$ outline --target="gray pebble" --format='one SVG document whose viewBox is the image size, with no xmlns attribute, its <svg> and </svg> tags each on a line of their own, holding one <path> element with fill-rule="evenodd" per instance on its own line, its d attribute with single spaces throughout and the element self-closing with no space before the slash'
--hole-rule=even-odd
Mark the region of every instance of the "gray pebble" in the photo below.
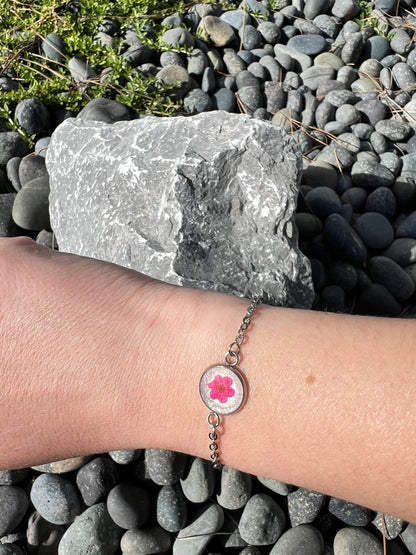
<svg viewBox="0 0 416 555">
<path fill-rule="evenodd" d="M 397 300 L 402 301 L 409 299 L 413 295 L 415 288 L 413 281 L 406 271 L 391 259 L 384 256 L 376 256 L 369 259 L 367 263 L 373 279 L 376 282 L 384 286 Z M 347 522 L 348 524 L 353 525 L 353 522 Z"/>
<path fill-rule="evenodd" d="M 241 537 L 248 543 L 254 545 L 269 545 L 275 543 L 283 532 L 286 524 L 285 514 L 278 504 L 269 495 L 260 493 L 252 496 L 247 503 L 240 518 L 239 529 Z"/>
<path fill-rule="evenodd" d="M 35 154 L 40 155 L 38 156 L 46 157 L 46 154 L 49 143 L 50 143 L 51 137 L 43 137 L 38 140 L 37 141 L 35 145 Z"/>
<path fill-rule="evenodd" d="M 185 68 L 186 64 L 182 57 L 178 52 L 172 51 L 166 51 L 161 53 L 160 58 L 160 65 L 162 68 L 168 66 L 173 65 L 177 65 Z"/>
<path fill-rule="evenodd" d="M 263 107 L 263 98 L 262 93 L 258 86 L 244 86 L 238 90 L 238 98 L 242 105 L 244 110 L 250 115 L 251 115 L 259 108 Z"/>
<path fill-rule="evenodd" d="M 0 486 L 7 485 L 14 485 L 19 483 L 27 478 L 29 474 L 27 469 L 18 469 L 14 470 L 8 470 L 0 471 Z"/>
<path fill-rule="evenodd" d="M 29 153 L 29 146 L 27 142 L 15 131 L 6 131 L 0 133 L 0 166 L 6 166 L 9 160 L 15 157 L 23 157 Z"/>
<path fill-rule="evenodd" d="M 335 115 L 336 120 L 344 125 L 349 126 L 361 122 L 361 116 L 357 108 L 349 104 L 344 104 L 337 109 Z"/>
<path fill-rule="evenodd" d="M 365 526 L 370 523 L 373 516 L 373 514 L 371 510 L 360 506 L 353 503 L 332 497 L 329 502 L 328 509 L 330 513 L 346 524 L 353 526 Z"/>
<path fill-rule="evenodd" d="M 13 532 L 23 519 L 29 504 L 28 498 L 23 488 L 15 485 L 4 485 L 0 487 L 0 505 L 2 509 L 0 512 L 0 537 L 4 536 Z"/>
<path fill-rule="evenodd" d="M 11 237 L 20 235 L 24 234 L 22 229 L 15 223 L 12 217 L 12 213 L 14 202 L 15 202 L 16 194 L 12 193 L 2 193 L 0 196 L 0 237 Z"/>
<path fill-rule="evenodd" d="M 368 160 L 358 161 L 352 166 L 351 175 L 354 185 L 368 189 L 375 189 L 380 186 L 391 187 L 395 180 L 395 178 L 391 171 L 381 164 L 377 162 Z"/>
<path fill-rule="evenodd" d="M 180 66 L 175 65 L 171 65 L 162 68 L 156 75 L 156 81 L 164 84 L 174 86 L 169 92 L 169 96 L 173 99 L 182 99 L 191 88 L 192 84 L 191 77 L 186 69 Z"/>
<path fill-rule="evenodd" d="M 318 516 L 325 504 L 327 499 L 325 495 L 320 493 L 303 488 L 299 488 L 295 491 L 287 495 L 288 505 L 288 511 L 291 524 L 294 527 L 299 525 L 312 523 Z"/>
<path fill-rule="evenodd" d="M 250 50 L 261 47 L 263 40 L 263 38 L 261 34 L 254 26 L 250 25 L 246 25 L 239 30 L 239 36 L 242 42 L 242 45 L 245 50 Z"/>
<path fill-rule="evenodd" d="M 161 40 L 165 43 L 171 46 L 176 47 L 177 45 L 181 46 L 185 46 L 189 48 L 193 47 L 195 43 L 194 38 L 188 30 L 181 27 L 169 29 L 163 33 Z"/>
<path fill-rule="evenodd" d="M 215 75 L 214 71 L 211 67 L 207 67 L 204 71 L 201 84 L 201 89 L 205 92 L 209 93 L 210 94 L 214 92 L 215 90 Z"/>
<path fill-rule="evenodd" d="M 324 541 L 322 536 L 318 529 L 310 525 L 302 524 L 286 531 L 278 540 L 270 552 L 270 555 L 322 555 L 324 552 Z"/>
<path fill-rule="evenodd" d="M 327 102 L 333 106 L 338 108 L 346 104 L 354 104 L 356 101 L 356 97 L 351 91 L 344 89 L 337 90 L 333 90 L 328 92 L 325 97 L 325 102 Z"/>
<path fill-rule="evenodd" d="M 58 475 L 45 473 L 37 477 L 33 483 L 30 495 L 33 505 L 42 517 L 53 524 L 69 524 L 81 512 L 81 505 L 79 497 L 74 487 L 70 481 Z"/>
<path fill-rule="evenodd" d="M 409 523 L 400 535 L 400 537 L 406 547 L 412 555 L 416 554 L 416 525 Z"/>
<path fill-rule="evenodd" d="M 231 113 L 235 111 L 236 105 L 236 101 L 235 96 L 232 91 L 224 87 L 217 90 L 211 97 L 213 109 L 219 110 L 223 110 Z"/>
<path fill-rule="evenodd" d="M 36 239 L 36 243 L 52 250 L 57 250 L 58 248 L 57 242 L 54 233 L 50 231 L 45 230 L 41 230 L 37 235 L 35 241 Z"/>
<path fill-rule="evenodd" d="M 96 121 L 100 121 L 106 123 L 113 123 L 117 121 L 121 121 L 130 120 L 130 114 L 128 109 L 117 101 L 105 98 L 96 98 L 92 100 L 78 113 L 77 118 L 85 121 L 89 120 Z"/>
<path fill-rule="evenodd" d="M 373 534 L 366 530 L 361 528 L 355 528 L 347 527 L 338 531 L 334 539 L 334 555 L 350 555 L 355 553 L 369 555 L 383 555 L 383 550 L 380 543 Z"/>
<path fill-rule="evenodd" d="M 281 32 L 278 26 L 274 22 L 268 21 L 263 21 L 257 25 L 257 30 L 262 36 L 263 40 L 269 44 L 273 45 L 279 42 L 281 38 Z"/>
<path fill-rule="evenodd" d="M 170 534 L 158 526 L 154 526 L 139 530 L 135 529 L 129 530 L 122 536 L 120 544 L 123 555 L 147 555 L 161 553 L 166 553 L 170 550 L 172 542 Z"/>
<path fill-rule="evenodd" d="M 145 457 L 146 467 L 150 477 L 157 485 L 170 485 L 176 483 L 183 477 L 185 470 L 187 459 L 187 455 L 173 451 L 156 449 L 145 449 Z"/>
<path fill-rule="evenodd" d="M 232 27 L 238 31 L 243 25 L 250 25 L 252 22 L 251 18 L 249 14 L 246 10 L 228 10 L 221 14 L 220 19 L 226 22 Z"/>
<path fill-rule="evenodd" d="M 111 489 L 107 497 L 107 510 L 112 519 L 119 527 L 124 529 L 139 528 L 145 524 L 149 517 L 150 509 L 150 498 L 147 490 L 140 486 L 129 482 L 122 482 Z"/>
<path fill-rule="evenodd" d="M 197 77 L 202 76 L 206 68 L 208 67 L 209 63 L 206 53 L 196 47 L 194 50 L 187 55 L 187 70 L 189 74 Z"/>
<path fill-rule="evenodd" d="M 325 220 L 324 235 L 325 239 L 341 259 L 354 264 L 362 264 L 367 258 L 367 251 L 364 244 L 358 235 L 344 218 L 339 214 L 332 214 Z M 350 193 L 353 189 L 349 189 L 346 193 Z"/>
<path fill-rule="evenodd" d="M 396 84 L 399 89 L 406 89 L 408 90 L 415 87 L 416 83 L 416 75 L 414 71 L 410 67 L 410 66 L 403 62 L 399 62 L 393 66 L 392 71 L 392 76 Z"/>
<path fill-rule="evenodd" d="M 334 16 L 344 21 L 350 20 L 354 18 L 359 15 L 360 9 L 358 3 L 354 0 L 335 0 L 331 11 Z"/>
<path fill-rule="evenodd" d="M 15 117 L 22 128 L 30 135 L 34 134 L 38 137 L 48 135 L 51 128 L 51 121 L 49 111 L 45 105 L 39 100 L 35 98 L 27 98 L 18 103 L 15 110 Z"/>
<path fill-rule="evenodd" d="M 394 539 L 399 536 L 403 529 L 404 525 L 404 521 L 397 517 L 390 515 L 385 514 L 377 513 L 376 517 L 373 519 L 372 523 L 381 533 L 385 533 L 387 540 Z M 383 519 L 384 521 L 384 527 L 383 524 Z"/>
<path fill-rule="evenodd" d="M 268 55 L 262 57 L 259 61 L 260 65 L 266 70 L 266 75 L 271 81 L 280 83 L 281 79 L 281 69 L 279 65 L 273 57 Z"/>
<path fill-rule="evenodd" d="M 108 453 L 112 460 L 118 464 L 125 465 L 129 464 L 140 456 L 143 450 L 115 450 Z"/>
<path fill-rule="evenodd" d="M 392 31 L 391 34 L 390 46 L 392 50 L 396 53 L 401 55 L 405 55 L 409 52 L 413 45 L 413 42 L 411 38 L 404 28 L 397 28 Z"/>
<path fill-rule="evenodd" d="M 335 70 L 328 66 L 313 66 L 306 69 L 300 74 L 303 84 L 309 87 L 312 91 L 316 91 L 322 84 L 329 80 L 333 79 L 335 76 Z"/>
<path fill-rule="evenodd" d="M 161 527 L 169 532 L 177 532 L 184 527 L 187 519 L 187 505 L 181 488 L 179 484 L 163 486 L 160 490 L 157 499 L 156 517 L 158 523 Z"/>
<path fill-rule="evenodd" d="M 49 179 L 47 175 L 30 181 L 26 185 L 19 190 L 16 196 L 13 207 L 12 216 L 15 223 L 23 229 L 38 231 L 44 229 L 50 229 L 49 210 Z"/>
<path fill-rule="evenodd" d="M 219 505 L 212 503 L 204 506 L 196 513 L 194 518 L 188 526 L 179 531 L 173 545 L 173 555 L 201 555 L 210 541 L 213 534 L 220 531 L 224 522 L 224 513 Z"/>
<path fill-rule="evenodd" d="M 19 181 L 22 188 L 25 185 L 33 179 L 41 177 L 47 175 L 47 171 L 45 162 L 45 158 L 38 155 L 34 155 L 32 154 L 21 159 L 19 167 Z"/>
<path fill-rule="evenodd" d="M 289 492 L 291 492 L 294 487 L 283 482 L 268 478 L 257 476 L 258 481 L 272 491 L 280 495 L 287 496 Z"/>
<path fill-rule="evenodd" d="M 71 76 L 75 82 L 80 83 L 86 83 L 90 80 L 94 79 L 97 75 L 93 67 L 83 60 L 78 58 L 71 58 L 68 63 L 68 68 L 70 72 Z"/>
<path fill-rule="evenodd" d="M 109 458 L 99 456 L 90 461 L 77 472 L 76 479 L 76 483 L 84 502 L 88 507 L 104 500 L 110 490 L 114 487 L 118 480 L 118 471 L 115 463 Z"/>
<path fill-rule="evenodd" d="M 216 475 L 211 463 L 198 457 L 195 457 L 186 473 L 180 481 L 183 492 L 186 498 L 193 503 L 202 503 L 208 500 L 211 496 L 213 492 L 215 484 L 215 479 Z"/>
<path fill-rule="evenodd" d="M 383 153 L 385 153 L 388 147 L 387 142 L 385 136 L 380 133 L 376 131 L 371 134 L 370 138 L 370 142 L 373 148 L 375 153 L 380 155 Z"/>
<path fill-rule="evenodd" d="M 226 67 L 227 73 L 232 76 L 236 77 L 240 72 L 246 70 L 246 65 L 242 59 L 231 49 L 226 51 L 223 57 L 223 61 Z"/>
<path fill-rule="evenodd" d="M 251 495 L 251 476 L 247 474 L 230 467 L 224 466 L 221 472 L 221 479 L 220 494 L 217 495 L 217 502 L 226 509 L 232 510 L 239 509 L 245 506 Z"/>
<path fill-rule="evenodd" d="M 300 35 L 297 35 L 290 39 L 287 44 L 288 47 L 293 48 L 307 55 L 312 56 L 322 53 L 323 51 L 327 49 L 327 43 L 324 37 L 318 34 L 304 34 Z"/>
<path fill-rule="evenodd" d="M 74 457 L 40 465 L 30 467 L 38 472 L 60 474 L 72 471 L 77 469 L 81 467 L 88 461 L 89 457 L 87 456 L 81 456 L 77 457 Z"/>
<path fill-rule="evenodd" d="M 380 61 L 391 53 L 389 41 L 385 37 L 378 35 L 374 35 L 365 42 L 363 54 L 366 59 L 371 58 L 376 59 Z"/>
<path fill-rule="evenodd" d="M 200 89 L 192 89 L 184 98 L 184 107 L 185 111 L 191 114 L 199 113 L 212 110 L 212 101 L 208 93 Z"/>
<path fill-rule="evenodd" d="M 115 555 L 119 548 L 119 543 L 122 530 L 114 523 L 109 515 L 104 503 L 99 503 L 85 510 L 71 525 L 64 534 L 59 544 L 58 555 L 100 555 Z"/>
<path fill-rule="evenodd" d="M 51 60 L 60 63 L 64 63 L 66 54 L 66 49 L 65 44 L 61 36 L 55 33 L 51 33 L 46 35 L 42 42 L 42 50 L 46 57 Z"/>
<path fill-rule="evenodd" d="M 21 188 L 21 184 L 19 178 L 19 169 L 20 163 L 22 159 L 21 157 L 13 157 L 7 162 L 6 169 L 6 173 L 7 177 L 13 188 L 17 193 Z"/>
</svg>

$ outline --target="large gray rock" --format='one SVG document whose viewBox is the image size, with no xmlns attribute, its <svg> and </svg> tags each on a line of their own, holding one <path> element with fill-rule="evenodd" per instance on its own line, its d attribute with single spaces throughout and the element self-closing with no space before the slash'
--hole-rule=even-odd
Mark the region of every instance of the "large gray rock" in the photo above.
<svg viewBox="0 0 416 555">
<path fill-rule="evenodd" d="M 128 122 L 107 123 L 68 119 L 54 131 L 47 153 L 47 166 L 50 177 L 50 204 L 51 224 L 61 250 L 110 261 L 174 284 L 226 292 L 248 297 L 260 295 L 266 302 L 296 307 L 311 307 L 313 293 L 309 263 L 297 246 L 297 234 L 293 217 L 295 211 L 301 168 L 301 156 L 291 138 L 272 124 L 240 115 L 217 111 L 190 117 L 163 118 L 149 117 Z"/>
</svg>

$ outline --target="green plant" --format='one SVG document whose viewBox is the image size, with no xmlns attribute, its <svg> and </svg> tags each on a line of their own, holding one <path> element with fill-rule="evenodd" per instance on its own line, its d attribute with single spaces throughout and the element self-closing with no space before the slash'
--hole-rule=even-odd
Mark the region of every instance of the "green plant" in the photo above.
<svg viewBox="0 0 416 555">
<path fill-rule="evenodd" d="M 14 106 L 25 98 L 36 97 L 47 105 L 78 111 L 90 100 L 97 97 L 112 97 L 135 111 L 151 112 L 170 115 L 180 106 L 170 101 L 168 95 L 170 87 L 155 86 L 155 78 L 142 75 L 133 69 L 122 55 L 123 29 L 130 28 L 136 31 L 141 41 L 151 47 L 159 49 L 164 28 L 159 24 L 165 16 L 178 11 L 183 12 L 187 10 L 184 0 L 85 0 L 73 1 L 61 0 L 0 0 L 0 77 L 11 76 L 18 85 L 15 90 L 5 90 L 0 93 L 2 102 L 0 113 L 11 129 L 16 129 L 24 137 L 24 132 L 13 118 Z M 42 40 L 50 33 L 57 33 L 65 42 L 65 56 L 62 62 L 53 61 L 47 58 L 42 50 Z M 77 83 L 72 77 L 68 68 L 68 61 L 74 57 L 83 59 L 96 72 L 96 77 L 83 83 Z M 122 31 L 114 35 L 114 44 L 109 47 L 100 45 L 95 39 L 100 25 L 109 19 L 114 20 Z M 145 28 L 151 21 L 155 32 L 149 34 Z"/>
<path fill-rule="evenodd" d="M 358 4 L 360 8 L 360 13 L 358 17 L 355 21 L 357 22 L 361 29 L 368 26 L 374 28 L 377 34 L 391 40 L 391 36 L 389 39 L 389 27 L 387 23 L 384 23 L 376 17 L 372 15 L 373 13 L 373 9 L 370 3 L 366 0 L 358 0 Z"/>
</svg>

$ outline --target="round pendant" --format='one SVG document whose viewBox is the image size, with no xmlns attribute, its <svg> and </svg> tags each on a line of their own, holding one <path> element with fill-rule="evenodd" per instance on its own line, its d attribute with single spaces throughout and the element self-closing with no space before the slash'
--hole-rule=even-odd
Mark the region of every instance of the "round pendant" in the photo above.
<svg viewBox="0 0 416 555">
<path fill-rule="evenodd" d="M 238 411 L 244 403 L 246 395 L 246 385 L 242 376 L 235 368 L 227 365 L 214 365 L 206 370 L 202 375 L 199 386 L 200 395 L 205 405 L 211 410 L 221 414 L 229 414 Z"/>
</svg>

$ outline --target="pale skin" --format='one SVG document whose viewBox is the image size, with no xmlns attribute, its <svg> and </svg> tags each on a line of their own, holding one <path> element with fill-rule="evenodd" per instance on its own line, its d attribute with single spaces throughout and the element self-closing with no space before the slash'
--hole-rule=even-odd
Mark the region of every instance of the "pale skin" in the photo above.
<svg viewBox="0 0 416 555">
<path fill-rule="evenodd" d="M 250 302 L 231 296 L 167 285 L 118 266 L 48 250 L 26 238 L 0 239 L 0 469 L 18 468 L 74 456 L 124 448 L 155 448 L 170 449 L 208 458 L 207 409 L 199 398 L 198 385 L 202 372 L 210 365 L 222 362 L 226 349 L 234 338 Z M 261 306 L 256 311 L 244 342 L 240 367 L 249 384 L 248 400 L 240 412 L 224 417 L 220 433 L 221 459 L 225 464 L 256 475 L 261 475 L 336 496 L 416 523 L 416 340 L 416 321 L 352 316 Z"/>
</svg>

